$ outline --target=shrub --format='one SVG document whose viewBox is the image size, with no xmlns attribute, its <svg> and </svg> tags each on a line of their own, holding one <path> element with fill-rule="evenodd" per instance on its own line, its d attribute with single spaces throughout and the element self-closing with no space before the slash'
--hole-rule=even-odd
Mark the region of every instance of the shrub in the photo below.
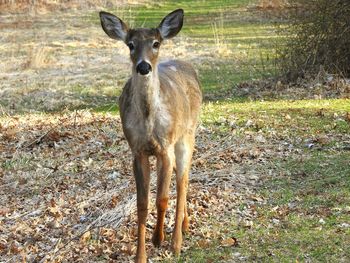
<svg viewBox="0 0 350 263">
<path fill-rule="evenodd" d="M 345 77 L 350 77 L 350 0 L 336 0 L 332 1 L 326 0 L 295 0 L 293 3 L 293 8 L 288 9 L 289 19 L 289 25 L 281 29 L 280 34 L 285 37 L 283 43 L 279 49 L 279 62 L 282 71 L 288 80 L 294 80 L 299 77 L 303 77 L 307 73 L 315 74 L 320 70 L 324 70 L 329 73 L 341 74 Z"/>
</svg>

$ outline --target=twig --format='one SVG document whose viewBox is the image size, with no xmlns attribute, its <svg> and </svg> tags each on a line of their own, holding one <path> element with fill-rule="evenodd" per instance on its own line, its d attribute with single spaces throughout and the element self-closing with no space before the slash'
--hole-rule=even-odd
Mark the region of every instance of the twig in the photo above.
<svg viewBox="0 0 350 263">
<path fill-rule="evenodd" d="M 17 219 L 21 217 L 28 216 L 26 215 L 34 214 L 39 212 L 43 212 L 42 211 L 44 207 L 45 206 L 42 206 L 37 209 L 33 211 L 29 211 L 24 213 L 23 214 L 10 217 L 7 218 L 9 219 Z"/>
<path fill-rule="evenodd" d="M 28 145 L 24 146 L 24 148 L 28 148 L 35 144 L 39 144 L 42 140 L 44 138 L 53 130 L 59 126 L 57 125 L 47 131 L 46 133 L 41 136 L 37 139 L 34 140 L 30 143 Z"/>
<path fill-rule="evenodd" d="M 34 140 L 30 143 L 28 145 L 24 146 L 24 148 L 28 148 L 35 144 L 39 144 L 51 131 L 55 130 L 55 129 L 63 124 L 65 120 L 64 121 L 60 120 L 60 123 L 55 125 L 45 133 L 41 136 L 38 138 Z"/>
<path fill-rule="evenodd" d="M 77 110 L 75 110 L 74 121 L 73 127 L 76 128 L 77 114 Z"/>
</svg>

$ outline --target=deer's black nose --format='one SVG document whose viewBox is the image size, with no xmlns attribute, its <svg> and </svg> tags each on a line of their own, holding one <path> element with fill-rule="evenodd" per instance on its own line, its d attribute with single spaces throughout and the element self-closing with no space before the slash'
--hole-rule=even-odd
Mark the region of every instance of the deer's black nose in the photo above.
<svg viewBox="0 0 350 263">
<path fill-rule="evenodd" d="M 147 75 L 151 70 L 152 72 L 152 68 L 150 64 L 145 61 L 141 61 L 136 67 L 136 71 L 142 75 Z"/>
</svg>

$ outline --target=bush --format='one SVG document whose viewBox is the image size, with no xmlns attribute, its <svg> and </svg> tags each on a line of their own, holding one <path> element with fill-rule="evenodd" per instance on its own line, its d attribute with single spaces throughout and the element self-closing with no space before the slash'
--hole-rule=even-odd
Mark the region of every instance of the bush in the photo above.
<svg viewBox="0 0 350 263">
<path fill-rule="evenodd" d="M 289 18 L 289 25 L 281 29 L 281 33 L 285 40 L 279 49 L 279 62 L 282 71 L 288 80 L 294 80 L 299 77 L 303 77 L 307 73 L 314 74 L 322 70 L 331 73 L 340 74 L 344 77 L 350 77 L 350 0 L 336 0 L 332 1 L 326 0 L 294 0 L 293 7 L 288 10 Z"/>
</svg>

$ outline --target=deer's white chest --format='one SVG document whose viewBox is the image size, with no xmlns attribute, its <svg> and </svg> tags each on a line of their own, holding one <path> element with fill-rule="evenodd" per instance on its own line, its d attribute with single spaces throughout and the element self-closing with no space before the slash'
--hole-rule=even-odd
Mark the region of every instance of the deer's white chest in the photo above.
<svg viewBox="0 0 350 263">
<path fill-rule="evenodd" d="M 157 149 L 162 149 L 168 142 L 167 134 L 171 128 L 171 124 L 172 120 L 170 115 L 165 104 L 159 99 L 155 99 L 150 107 L 149 115 L 145 118 L 144 112 L 141 112 L 145 109 L 140 109 L 137 104 L 131 105 L 131 109 L 126 117 L 125 127 L 124 128 L 129 135 L 128 140 L 132 141 L 131 145 L 135 146 L 135 151 L 147 149 L 150 151 L 157 151 Z"/>
</svg>

